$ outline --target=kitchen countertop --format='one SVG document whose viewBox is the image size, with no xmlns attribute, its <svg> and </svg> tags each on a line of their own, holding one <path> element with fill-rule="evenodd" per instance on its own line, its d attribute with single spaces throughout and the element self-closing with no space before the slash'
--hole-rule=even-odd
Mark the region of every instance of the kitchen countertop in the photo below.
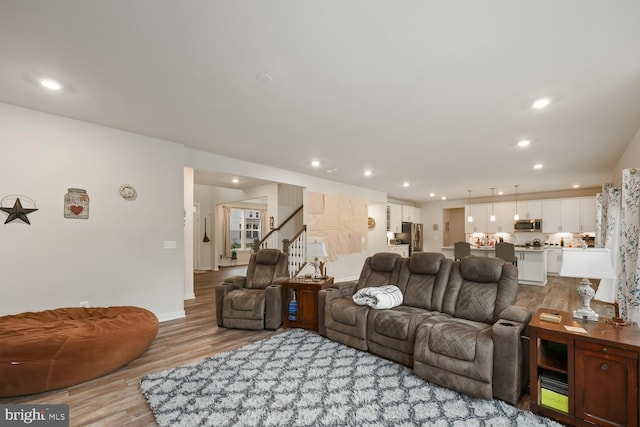
<svg viewBox="0 0 640 427">
<path fill-rule="evenodd" d="M 546 251 L 547 247 L 543 246 L 536 247 L 532 246 L 527 247 L 525 246 L 515 246 L 515 252 L 541 252 Z M 475 247 L 477 246 L 471 246 L 471 251 L 495 251 L 495 247 L 487 246 Z M 440 249 L 447 250 L 454 250 L 454 246 L 445 246 Z"/>
</svg>

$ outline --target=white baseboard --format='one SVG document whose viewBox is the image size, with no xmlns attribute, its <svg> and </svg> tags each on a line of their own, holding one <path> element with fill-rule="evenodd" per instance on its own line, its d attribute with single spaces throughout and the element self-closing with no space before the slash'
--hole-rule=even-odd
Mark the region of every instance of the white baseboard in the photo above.
<svg viewBox="0 0 640 427">
<path fill-rule="evenodd" d="M 175 312 L 171 313 L 165 313 L 157 316 L 159 320 L 159 322 L 163 322 L 167 321 L 186 317 L 185 310 Z"/>
</svg>

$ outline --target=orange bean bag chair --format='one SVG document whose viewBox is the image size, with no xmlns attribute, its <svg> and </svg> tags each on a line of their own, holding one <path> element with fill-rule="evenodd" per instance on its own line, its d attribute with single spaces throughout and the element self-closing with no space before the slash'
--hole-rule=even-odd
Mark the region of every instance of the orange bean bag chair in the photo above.
<svg viewBox="0 0 640 427">
<path fill-rule="evenodd" d="M 153 341 L 158 331 L 158 320 L 154 314 L 143 308 L 127 306 L 122 307 L 64 308 L 39 312 L 28 312 L 0 317 L 0 397 L 18 396 L 66 387 L 97 378 L 125 365 L 143 353 Z"/>
</svg>

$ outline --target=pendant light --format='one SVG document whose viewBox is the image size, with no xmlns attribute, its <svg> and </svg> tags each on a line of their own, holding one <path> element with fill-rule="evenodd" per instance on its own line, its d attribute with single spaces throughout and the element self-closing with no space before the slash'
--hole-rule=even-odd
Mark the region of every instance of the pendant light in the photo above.
<svg viewBox="0 0 640 427">
<path fill-rule="evenodd" d="M 468 198 L 468 210 L 469 214 L 467 220 L 470 224 L 471 223 L 473 222 L 473 218 L 471 214 L 471 206 L 470 199 L 472 190 L 468 190 L 469 195 Z"/>
<path fill-rule="evenodd" d="M 517 193 L 519 185 L 514 185 L 515 189 L 515 211 L 513 219 L 516 221 L 520 219 L 519 217 L 517 204 L 518 200 L 517 197 Z"/>
<path fill-rule="evenodd" d="M 494 196 L 494 192 L 495 188 L 493 187 L 489 189 L 491 189 L 491 213 L 490 220 L 491 222 L 495 222 L 496 220 L 496 218 L 494 214 L 494 202 L 493 200 Z"/>
</svg>

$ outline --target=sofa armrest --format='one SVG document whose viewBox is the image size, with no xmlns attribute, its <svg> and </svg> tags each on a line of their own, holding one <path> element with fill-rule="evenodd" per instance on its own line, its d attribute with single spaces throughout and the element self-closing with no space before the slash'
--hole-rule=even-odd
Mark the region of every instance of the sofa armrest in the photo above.
<svg viewBox="0 0 640 427">
<path fill-rule="evenodd" d="M 215 295 L 216 318 L 218 326 L 223 326 L 223 302 L 225 295 L 233 290 L 242 288 L 244 285 L 244 277 L 240 276 L 231 276 L 234 277 L 242 277 L 243 280 L 235 283 L 223 283 L 214 287 Z"/>
<path fill-rule="evenodd" d="M 282 323 L 282 295 L 283 289 L 281 285 L 277 284 L 273 284 L 265 287 L 265 304 L 264 319 L 265 329 L 272 330 L 278 329 Z"/>
<path fill-rule="evenodd" d="M 338 289 L 355 288 L 357 285 L 357 281 L 353 280 L 355 281 L 349 281 L 336 283 L 332 284 L 330 288 Z"/>
<path fill-rule="evenodd" d="M 275 279 L 274 279 L 272 283 L 274 285 L 281 285 L 285 282 L 289 280 L 289 278 L 287 277 L 279 277 Z"/>
<path fill-rule="evenodd" d="M 325 307 L 327 302 L 333 299 L 343 297 L 354 295 L 357 282 L 343 282 L 324 289 L 320 290 L 318 296 L 318 310 L 317 314 L 318 324 L 318 331 L 321 336 L 326 336 L 325 319 Z"/>
<path fill-rule="evenodd" d="M 493 388 L 494 396 L 512 404 L 516 404 L 528 382 L 528 357 L 529 353 L 528 338 L 526 337 L 527 327 L 532 315 L 530 311 L 518 306 L 510 306 L 501 313 L 499 319 L 492 327 L 492 337 L 494 344 L 494 355 Z"/>
<path fill-rule="evenodd" d="M 513 305 L 508 307 L 499 314 L 499 319 L 503 321 L 510 321 L 520 323 L 527 325 L 531 319 L 533 312 L 522 307 Z"/>
</svg>

